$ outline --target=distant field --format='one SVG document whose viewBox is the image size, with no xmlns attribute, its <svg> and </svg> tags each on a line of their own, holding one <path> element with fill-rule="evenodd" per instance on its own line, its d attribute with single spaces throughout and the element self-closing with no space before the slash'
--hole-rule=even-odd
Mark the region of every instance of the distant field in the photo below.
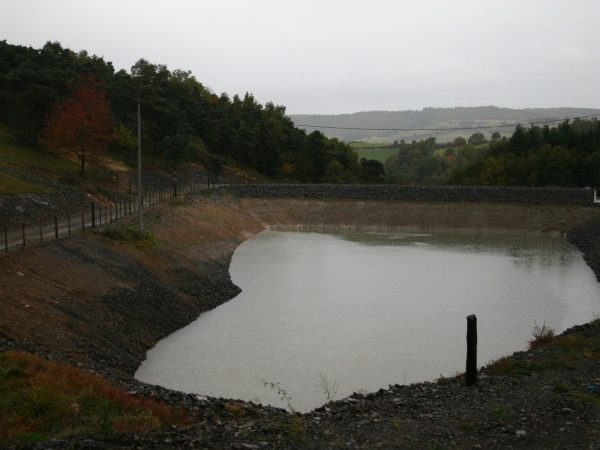
<svg viewBox="0 0 600 450">
<path fill-rule="evenodd" d="M 352 147 L 357 149 L 362 148 L 378 148 L 387 147 L 391 144 L 384 142 L 376 142 L 378 143 L 370 142 L 352 142 L 348 144 Z"/>
<path fill-rule="evenodd" d="M 398 149 L 392 148 L 357 148 L 356 151 L 359 155 L 359 159 L 364 158 L 368 160 L 371 159 L 377 160 L 385 163 L 389 157 L 397 154 Z"/>
</svg>

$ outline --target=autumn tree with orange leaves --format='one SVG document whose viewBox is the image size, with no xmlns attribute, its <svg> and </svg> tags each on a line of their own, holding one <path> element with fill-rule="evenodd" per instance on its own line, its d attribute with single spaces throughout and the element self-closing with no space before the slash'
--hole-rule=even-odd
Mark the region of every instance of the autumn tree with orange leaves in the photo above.
<svg viewBox="0 0 600 450">
<path fill-rule="evenodd" d="M 94 76 L 85 76 L 72 82 L 70 93 L 65 99 L 55 104 L 45 118 L 44 128 L 41 134 L 49 150 L 68 158 L 78 157 L 81 169 L 80 174 L 84 177 L 86 162 L 93 166 L 99 163 L 113 137 L 113 121 L 109 102 L 106 98 L 106 93 L 101 84 Z"/>
</svg>

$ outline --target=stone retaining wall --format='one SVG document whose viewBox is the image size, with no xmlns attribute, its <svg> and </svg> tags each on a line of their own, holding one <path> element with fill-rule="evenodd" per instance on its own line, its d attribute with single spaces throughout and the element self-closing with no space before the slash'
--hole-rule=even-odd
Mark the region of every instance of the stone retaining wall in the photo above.
<svg viewBox="0 0 600 450">
<path fill-rule="evenodd" d="M 239 197 L 262 198 L 298 198 L 331 199 L 390 200 L 441 202 L 508 202 L 534 204 L 566 204 L 588 206 L 593 205 L 594 191 L 589 189 L 495 187 L 439 186 L 432 187 L 418 186 L 376 185 L 336 185 L 314 184 L 256 184 L 252 185 L 232 185 L 226 188 L 232 194 Z"/>
</svg>

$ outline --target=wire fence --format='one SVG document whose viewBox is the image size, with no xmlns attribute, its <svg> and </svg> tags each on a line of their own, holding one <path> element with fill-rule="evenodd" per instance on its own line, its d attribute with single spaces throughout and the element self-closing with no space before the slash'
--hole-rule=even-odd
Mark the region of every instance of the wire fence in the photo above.
<svg viewBox="0 0 600 450">
<path fill-rule="evenodd" d="M 115 223 L 128 216 L 138 213 L 138 194 L 106 204 L 90 202 L 90 206 L 76 213 L 61 217 L 55 216 L 53 221 L 22 222 L 19 228 L 4 228 L 4 252 L 7 253 L 13 250 L 20 249 L 46 241 L 57 240 L 91 229 L 101 228 Z M 163 200 L 185 194 L 192 194 L 206 192 L 219 187 L 236 184 L 249 184 L 249 178 L 232 175 L 210 175 L 204 177 L 200 175 L 198 180 L 184 183 L 174 183 L 172 186 L 160 189 L 146 190 L 142 195 L 142 209 L 148 209 L 160 204 Z M 128 192 L 132 193 L 130 180 Z"/>
</svg>

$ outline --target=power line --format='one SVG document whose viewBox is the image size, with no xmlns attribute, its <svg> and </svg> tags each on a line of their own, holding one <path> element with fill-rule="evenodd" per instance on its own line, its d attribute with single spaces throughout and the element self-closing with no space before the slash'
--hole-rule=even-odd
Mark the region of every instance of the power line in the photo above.
<svg viewBox="0 0 600 450">
<path fill-rule="evenodd" d="M 313 128 L 334 129 L 353 130 L 376 131 L 443 131 L 466 130 L 472 130 L 489 129 L 510 127 L 514 127 L 520 125 L 534 125 L 561 122 L 565 120 L 572 120 L 600 116 L 600 114 L 593 114 L 591 115 L 575 117 L 570 119 L 558 119 L 546 121 L 523 123 L 519 123 L 504 125 L 473 127 L 440 128 L 370 128 L 348 127 L 325 126 L 315 125 L 303 125 L 297 124 L 296 127 L 308 127 Z"/>
</svg>

